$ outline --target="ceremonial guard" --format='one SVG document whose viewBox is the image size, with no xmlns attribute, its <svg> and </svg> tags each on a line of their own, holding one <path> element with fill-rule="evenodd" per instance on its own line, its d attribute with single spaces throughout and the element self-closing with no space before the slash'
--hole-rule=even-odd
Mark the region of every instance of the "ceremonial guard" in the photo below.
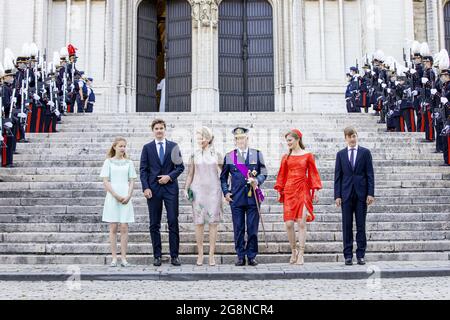
<svg viewBox="0 0 450 320">
<path fill-rule="evenodd" d="M 86 101 L 86 112 L 88 113 L 92 113 L 95 102 L 95 94 L 93 88 L 92 89 L 93 78 L 89 77 L 88 79 L 87 77 L 87 83 L 88 93 L 87 95 L 88 97 Z"/>
<path fill-rule="evenodd" d="M 220 177 L 222 190 L 227 202 L 230 203 L 232 215 L 234 234 L 235 247 L 237 255 L 236 266 L 245 266 L 247 257 L 249 266 L 255 266 L 258 264 L 255 258 L 258 252 L 258 229 L 260 218 L 260 205 L 264 198 L 263 194 L 260 187 L 266 179 L 267 175 L 267 171 L 261 151 L 254 149 L 248 147 L 248 128 L 237 127 L 232 131 L 237 148 L 225 155 L 224 164 Z M 245 243 L 245 231 L 247 225 L 247 240 Z M 231 183 L 230 187 L 229 178 Z"/>
</svg>

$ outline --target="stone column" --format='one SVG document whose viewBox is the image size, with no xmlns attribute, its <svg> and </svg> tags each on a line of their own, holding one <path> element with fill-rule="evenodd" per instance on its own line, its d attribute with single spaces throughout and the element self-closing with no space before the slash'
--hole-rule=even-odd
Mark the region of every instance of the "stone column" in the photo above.
<svg viewBox="0 0 450 320">
<path fill-rule="evenodd" d="M 438 6 L 438 0 L 426 0 L 426 11 L 427 37 L 427 41 L 429 45 L 430 50 L 433 54 L 439 52 L 440 48 L 439 47 L 439 29 Z"/>
<path fill-rule="evenodd" d="M 222 0 L 188 0 L 192 7 L 192 77 L 191 112 L 219 112 L 219 107 L 218 60 L 218 8 Z"/>
</svg>

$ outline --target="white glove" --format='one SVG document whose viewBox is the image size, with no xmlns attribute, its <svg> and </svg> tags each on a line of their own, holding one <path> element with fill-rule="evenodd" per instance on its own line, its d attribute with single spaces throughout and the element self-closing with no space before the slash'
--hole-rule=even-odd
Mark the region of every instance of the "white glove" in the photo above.
<svg viewBox="0 0 450 320">
<path fill-rule="evenodd" d="M 382 86 L 382 88 L 386 88 L 387 85 L 384 83 L 380 86 Z"/>
<path fill-rule="evenodd" d="M 395 86 L 398 86 L 399 82 L 400 81 L 395 81 Z"/>
<path fill-rule="evenodd" d="M 411 74 L 413 75 L 418 72 L 413 68 L 411 68 L 410 71 Z"/>
<path fill-rule="evenodd" d="M 0 142 L 3 142 L 4 140 L 3 135 L 0 135 Z"/>
<path fill-rule="evenodd" d="M 12 101 L 13 103 L 17 103 L 17 97 L 12 97 Z"/>
<path fill-rule="evenodd" d="M 71 84 L 70 87 L 71 91 L 72 90 L 75 88 L 74 84 Z"/>
<path fill-rule="evenodd" d="M 428 78 L 424 77 L 422 77 L 421 82 L 422 80 L 422 84 L 426 84 L 429 80 Z"/>
<path fill-rule="evenodd" d="M 27 116 L 25 113 L 21 112 L 22 113 L 18 113 L 18 117 L 21 118 L 26 118 Z"/>
<path fill-rule="evenodd" d="M 34 74 L 36 78 L 39 78 L 40 76 L 40 72 L 35 72 Z"/>
<path fill-rule="evenodd" d="M 415 96 L 419 95 L 418 94 L 418 92 L 419 91 L 416 90 L 412 91 L 412 95 Z"/>
<path fill-rule="evenodd" d="M 437 89 L 431 89 L 431 95 L 435 95 L 437 93 Z"/>
<path fill-rule="evenodd" d="M 382 79 L 378 79 L 378 83 L 380 84 L 384 82 L 383 81 Z"/>
<path fill-rule="evenodd" d="M 388 93 L 391 93 L 391 89 L 389 87 L 387 90 Z"/>
<path fill-rule="evenodd" d="M 371 71 L 371 74 L 372 76 L 376 74 L 374 71 Z"/>
<path fill-rule="evenodd" d="M 441 103 L 445 104 L 448 103 L 448 99 L 445 97 L 441 97 Z"/>
<path fill-rule="evenodd" d="M 396 102 L 399 107 L 402 103 L 402 100 L 399 100 Z"/>
<path fill-rule="evenodd" d="M 46 104 L 49 106 L 54 107 L 55 105 L 55 103 L 51 101 L 50 101 Z"/>
<path fill-rule="evenodd" d="M 55 112 L 55 114 L 58 118 L 60 115 L 60 114 L 59 110 L 56 109 Z"/>
<path fill-rule="evenodd" d="M 41 99 L 39 95 L 35 93 L 33 95 L 33 99 L 36 100 L 40 100 Z"/>
</svg>

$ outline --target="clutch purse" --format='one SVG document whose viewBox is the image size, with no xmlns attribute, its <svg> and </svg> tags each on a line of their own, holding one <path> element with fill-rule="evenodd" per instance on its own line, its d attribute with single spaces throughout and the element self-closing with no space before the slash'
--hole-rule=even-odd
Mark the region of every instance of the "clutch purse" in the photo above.
<svg viewBox="0 0 450 320">
<path fill-rule="evenodd" d="M 190 187 L 187 191 L 188 197 L 188 201 L 192 202 L 193 200 L 194 202 L 194 194 L 191 188 Z"/>
</svg>

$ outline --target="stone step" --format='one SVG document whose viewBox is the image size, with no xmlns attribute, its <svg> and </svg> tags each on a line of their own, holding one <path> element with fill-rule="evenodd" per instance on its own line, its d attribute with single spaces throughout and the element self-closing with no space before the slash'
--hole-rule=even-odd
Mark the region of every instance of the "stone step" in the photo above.
<svg viewBox="0 0 450 320">
<path fill-rule="evenodd" d="M 19 162 L 38 161 L 46 161 L 50 162 L 57 161 L 99 161 L 100 159 L 104 161 L 105 157 L 103 153 L 91 154 L 84 154 L 82 155 L 74 153 L 58 154 L 52 153 L 44 154 L 21 154 L 15 155 L 14 160 Z M 415 153 L 409 154 L 403 153 L 380 152 L 372 154 L 372 157 L 374 161 L 374 166 L 376 161 L 385 160 L 443 160 L 442 154 L 434 153 Z M 315 156 L 319 168 L 322 161 L 330 161 L 335 162 L 336 158 L 336 153 L 323 154 Z M 265 157 L 265 163 L 269 164 L 274 162 L 279 163 L 280 155 L 275 157 Z M 136 158 L 135 162 L 138 164 L 139 162 Z M 184 157 L 185 161 L 188 157 Z"/>
<path fill-rule="evenodd" d="M 54 183 L 46 182 L 2 182 L 0 185 L 0 190 L 9 191 L 17 190 L 42 189 L 50 190 L 53 189 L 69 190 L 92 189 L 104 189 L 100 177 L 97 182 L 52 182 Z M 450 180 L 412 180 L 390 181 L 385 180 L 383 181 L 376 181 L 376 189 L 399 187 L 406 188 L 450 188 Z M 334 181 L 322 181 L 323 189 L 333 189 L 334 185 Z M 263 184 L 263 189 L 267 190 L 272 189 L 274 185 L 274 181 L 268 181 Z M 135 182 L 135 189 L 140 190 L 141 186 L 140 182 Z"/>
<path fill-rule="evenodd" d="M 0 243 L 0 254 L 21 252 L 23 254 L 27 253 L 32 254 L 108 254 L 111 246 L 107 243 L 75 243 L 77 244 L 68 243 Z M 413 241 L 369 241 L 367 247 L 367 252 L 411 252 L 434 251 L 446 251 L 450 252 L 450 240 L 433 240 L 419 241 L 415 240 Z M 335 253 L 337 254 L 342 252 L 342 242 L 307 242 L 305 248 L 305 252 L 312 253 Z M 260 243 L 258 251 L 262 254 L 291 253 L 290 244 L 287 241 L 283 243 L 275 242 L 269 242 L 267 247 Z M 131 254 L 152 254 L 152 247 L 150 243 L 143 244 L 129 243 L 127 251 Z M 219 254 L 235 254 L 234 243 L 216 243 L 216 252 Z M 181 234 L 180 245 L 180 254 L 191 254 L 196 252 L 196 243 L 185 243 Z M 167 253 L 169 248 L 167 243 L 162 243 L 162 250 Z"/>
<path fill-rule="evenodd" d="M 41 255 L 39 254 L 0 254 L 0 264 L 11 264 L 18 265 L 22 264 L 47 265 L 57 264 L 74 265 L 109 265 L 111 259 L 110 255 L 96 254 L 97 255 L 87 254 L 60 255 L 50 254 Z M 449 260 L 449 252 L 400 252 L 366 253 L 366 260 L 372 263 L 378 261 L 432 261 Z M 305 263 L 320 262 L 343 262 L 342 254 L 329 254 L 305 253 Z M 277 253 L 279 254 L 266 254 L 258 256 L 258 261 L 263 264 L 272 263 L 288 263 L 290 258 L 290 254 Z M 153 257 L 148 254 L 143 255 L 137 254 L 127 255 L 130 262 L 140 265 L 152 265 L 153 261 Z M 235 255 L 216 254 L 216 264 L 233 264 L 235 260 Z M 183 264 L 195 264 L 197 257 L 196 255 L 187 255 L 183 254 L 181 257 Z M 167 263 L 170 257 L 163 255 L 163 260 Z"/>
<path fill-rule="evenodd" d="M 4 198 L 0 199 L 0 207 L 5 206 L 45 206 L 62 205 L 67 206 L 80 205 L 80 200 L 77 198 L 72 198 L 47 197 L 43 198 Z M 427 196 L 419 196 L 415 195 L 399 197 L 395 196 L 381 197 L 376 195 L 376 204 L 381 205 L 406 204 L 446 204 L 450 203 L 450 196 L 441 196 L 437 195 Z M 95 205 L 103 205 L 105 200 L 105 196 L 99 197 L 83 198 L 82 203 L 84 205 L 90 206 Z M 143 196 L 141 191 L 135 191 L 132 201 L 134 205 L 142 206 L 146 204 L 147 200 Z M 278 197 L 275 190 L 268 190 L 269 195 L 266 196 L 264 205 L 277 203 Z M 326 204 L 331 204 L 335 201 L 330 191 L 328 196 L 322 193 L 320 195 L 320 202 Z M 186 205 L 190 203 L 183 198 L 180 190 L 180 205 Z"/>
<path fill-rule="evenodd" d="M 0 223 L 66 223 L 70 222 L 75 223 L 88 223 L 101 222 L 103 210 L 101 206 L 79 207 L 53 206 L 49 207 L 35 206 L 20 207 L 20 209 L 14 209 L 14 207 L 3 207 L 0 207 Z M 437 204 L 434 213 L 428 212 L 423 212 L 419 210 L 401 211 L 407 209 L 407 205 L 397 210 L 392 210 L 392 206 L 378 206 L 383 208 L 390 207 L 391 211 L 386 212 L 370 208 L 367 221 L 372 222 L 386 222 L 403 221 L 407 222 L 416 221 L 446 221 L 450 217 L 450 213 L 444 209 L 442 204 L 438 209 Z M 316 221 L 322 223 L 341 222 L 341 212 L 337 211 L 327 211 L 315 209 Z M 283 221 L 283 211 L 268 211 L 263 209 L 264 224 L 275 223 L 279 223 Z M 179 220 L 180 223 L 193 223 L 192 210 L 189 206 L 181 206 Z M 135 220 L 137 223 L 146 222 L 148 223 L 149 215 L 147 207 L 143 206 L 135 208 Z M 224 206 L 224 222 L 231 222 L 231 212 L 228 206 Z M 163 221 L 166 221 L 164 210 Z"/>
<path fill-rule="evenodd" d="M 73 233 L 19 232 L 17 233 L 0 233 L 0 243 L 97 243 L 109 243 L 109 233 Z M 367 237 L 368 241 L 387 241 L 438 240 L 450 240 L 450 230 L 445 231 L 401 231 L 397 232 L 373 231 L 367 231 Z M 311 232 L 307 234 L 307 242 L 342 241 L 342 232 Z M 149 232 L 138 232 L 136 233 L 130 233 L 128 239 L 129 243 L 151 243 Z M 268 242 L 288 242 L 287 234 L 280 232 L 268 232 L 266 233 Z M 234 242 L 234 233 L 230 231 L 223 232 L 218 233 L 217 242 L 222 243 Z M 192 243 L 196 241 L 196 235 L 192 232 L 185 232 L 182 236 L 182 240 L 188 243 Z M 168 234 L 164 232 L 161 236 L 163 242 L 168 242 Z M 204 243 L 208 245 L 209 237 L 206 230 L 204 237 Z M 118 243 L 120 243 L 120 236 L 117 237 Z"/>
<path fill-rule="evenodd" d="M 86 174 L 82 175 L 55 174 L 51 175 L 24 175 L 20 174 L 8 175 L 2 173 L 0 176 L 4 182 L 72 182 L 95 181 L 100 180 L 99 176 L 100 168 L 97 169 L 97 174 L 90 175 Z M 392 181 L 407 180 L 411 178 L 411 173 L 406 173 L 396 174 L 390 173 L 384 174 L 378 173 L 378 169 L 377 171 L 376 179 L 382 181 L 390 180 Z M 415 173 L 414 178 L 416 181 L 425 180 L 448 180 L 446 173 L 434 172 L 430 173 Z M 334 181 L 334 173 L 325 173 L 321 172 L 320 175 L 322 181 Z M 179 183 L 184 184 L 187 173 L 185 171 L 178 179 Z M 275 181 L 276 176 L 272 174 L 267 176 L 266 182 L 271 182 Z M 139 175 L 135 181 L 140 181 Z"/>
<path fill-rule="evenodd" d="M 92 197 L 102 197 L 104 200 L 105 192 L 103 189 L 79 190 L 51 190 L 47 189 L 29 190 L 25 193 L 21 193 L 19 198 L 16 196 L 18 195 L 17 191 L 5 190 L 0 190 L 0 201 L 7 198 L 16 201 L 24 200 L 23 205 L 27 205 L 31 201 L 38 198 L 46 198 L 52 201 L 61 198 L 79 198 L 88 199 Z M 436 197 L 450 196 L 450 188 L 418 188 L 382 188 L 376 189 L 376 197 L 395 197 L 412 199 L 411 197 L 425 197 L 433 199 Z M 334 194 L 333 190 L 329 189 L 321 190 L 321 197 L 332 197 Z M 135 199 L 142 197 L 142 191 L 135 188 L 134 194 Z M 2 205 L 7 205 L 9 202 L 2 201 Z M 263 190 L 272 192 L 272 190 L 266 188 Z M 14 202 L 14 204 L 18 204 L 18 202 Z"/>
<path fill-rule="evenodd" d="M 26 221 L 16 223 L 4 223 L 0 224 L 0 232 L 6 232 L 10 233 L 19 232 L 59 232 L 63 233 L 70 232 L 74 232 L 93 233 L 98 232 L 109 233 L 109 224 L 101 222 L 75 222 L 69 221 L 48 223 L 50 222 L 34 223 L 31 224 Z M 400 231 L 449 231 L 449 220 L 444 220 L 446 216 L 441 214 L 425 213 L 421 219 L 404 221 L 370 222 L 367 225 L 367 231 L 382 231 L 392 233 Z M 342 227 L 340 222 L 329 222 L 325 223 L 320 222 L 316 223 L 308 224 L 308 232 L 341 232 Z M 145 222 L 137 222 L 129 225 L 130 233 L 135 232 L 148 232 L 149 228 L 148 217 Z M 273 232 L 278 232 L 285 233 L 285 226 L 283 222 L 274 222 L 265 224 L 266 233 Z M 180 232 L 194 232 L 195 228 L 194 223 L 180 223 Z M 233 231 L 233 227 L 230 222 L 226 222 L 219 225 L 219 232 L 228 231 Z M 163 218 L 163 223 L 161 227 L 162 232 L 168 232 L 167 224 Z M 140 215 L 135 218 L 139 219 Z"/>
<path fill-rule="evenodd" d="M 54 174 L 61 175 L 91 175 L 98 176 L 100 168 L 98 166 L 88 167 L 87 166 L 82 168 L 74 167 L 60 167 L 61 170 L 57 171 L 57 173 L 53 167 L 38 167 L 34 168 L 30 167 L 18 168 L 3 168 L 0 172 L 0 177 L 20 175 L 22 176 L 29 175 L 43 175 L 50 176 Z M 441 173 L 444 175 L 450 173 L 450 167 L 444 167 L 440 166 L 436 167 L 420 167 L 416 166 L 414 167 L 378 166 L 376 169 L 377 176 L 380 174 L 385 174 L 389 173 L 394 175 L 404 173 Z M 334 167 L 321 167 L 320 174 L 334 174 Z M 275 173 L 270 173 L 267 175 L 271 178 L 275 178 Z M 274 170 L 279 167 L 277 166 L 267 167 Z"/>
<path fill-rule="evenodd" d="M 390 166 L 395 166 L 393 165 L 402 166 L 431 166 L 435 167 L 439 166 L 443 164 L 443 159 L 436 154 L 432 159 L 426 160 L 421 160 L 399 159 L 393 160 L 375 159 L 373 162 L 375 168 L 383 165 Z M 14 162 L 15 167 L 67 167 L 69 164 L 64 161 L 55 160 L 53 161 L 33 161 L 18 162 Z M 98 161 L 92 161 L 72 160 L 70 164 L 77 167 L 94 167 L 92 166 L 100 167 L 100 169 L 103 164 L 104 160 Z M 334 167 L 335 163 L 335 159 L 328 159 L 326 160 L 322 159 L 320 163 L 319 169 L 329 167 L 327 168 Z M 139 162 L 135 160 L 134 164 L 137 169 Z M 276 161 L 277 163 L 280 161 Z"/>
</svg>

